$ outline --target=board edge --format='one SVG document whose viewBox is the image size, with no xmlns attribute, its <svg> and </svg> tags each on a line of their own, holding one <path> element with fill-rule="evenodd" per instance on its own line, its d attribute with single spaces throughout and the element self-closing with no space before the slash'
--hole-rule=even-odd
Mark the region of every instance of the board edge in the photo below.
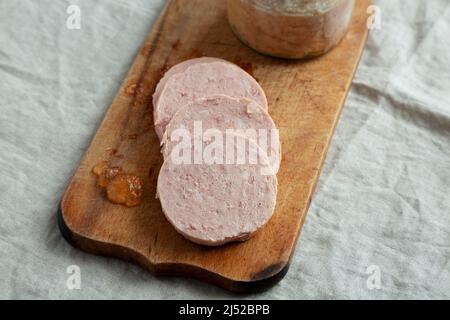
<svg viewBox="0 0 450 320">
<path fill-rule="evenodd" d="M 248 281 L 232 279 L 194 265 L 175 263 L 155 263 L 151 261 L 147 257 L 132 249 L 116 244 L 103 242 L 81 236 L 76 231 L 71 229 L 65 219 L 62 205 L 60 204 L 57 211 L 57 223 L 61 234 L 67 243 L 76 248 L 88 253 L 101 256 L 118 258 L 125 261 L 132 262 L 141 267 L 147 270 L 153 275 L 159 277 L 181 277 L 194 279 L 214 285 L 235 293 L 246 294 L 263 292 L 271 288 L 280 282 L 286 275 L 290 267 L 290 261 L 277 263 L 266 267 L 260 271 L 253 274 Z"/>
</svg>

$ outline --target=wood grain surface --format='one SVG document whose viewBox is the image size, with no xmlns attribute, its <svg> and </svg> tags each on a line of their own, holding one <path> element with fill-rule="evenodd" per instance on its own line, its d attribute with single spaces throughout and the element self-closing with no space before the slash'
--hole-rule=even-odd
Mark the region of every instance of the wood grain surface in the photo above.
<svg viewBox="0 0 450 320">
<path fill-rule="evenodd" d="M 136 262 L 156 275 L 188 276 L 210 282 L 233 291 L 258 291 L 277 283 L 287 272 L 319 175 L 329 145 L 367 37 L 366 18 L 370 0 L 358 0 L 349 33 L 336 49 L 317 59 L 302 61 L 291 61 L 272 58 L 261 55 L 244 46 L 232 33 L 226 19 L 226 0 L 170 0 L 167 4 L 138 54 L 130 71 L 65 192 L 58 215 L 59 225 L 64 237 L 74 246 L 91 253 L 116 257 Z M 158 174 L 162 161 L 158 139 L 154 131 L 152 97 L 156 85 L 166 69 L 183 60 L 204 55 L 223 58 L 238 64 L 254 75 L 266 92 L 269 103 L 269 111 L 280 130 L 284 158 L 278 175 L 279 189 L 276 211 L 269 223 L 251 240 L 215 248 L 202 247 L 186 240 L 174 230 L 165 218 L 155 194 Z M 141 177 L 144 183 L 144 196 L 142 205 L 131 208 L 113 204 L 108 201 L 103 190 L 96 185 L 96 176 L 92 174 L 92 168 L 103 160 Z"/>
</svg>

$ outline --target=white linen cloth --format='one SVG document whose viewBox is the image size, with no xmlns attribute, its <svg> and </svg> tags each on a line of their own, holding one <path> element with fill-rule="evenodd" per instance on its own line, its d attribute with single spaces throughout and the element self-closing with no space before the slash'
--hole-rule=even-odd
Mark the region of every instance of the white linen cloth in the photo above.
<svg viewBox="0 0 450 320">
<path fill-rule="evenodd" d="M 80 298 L 95 299 L 248 298 L 325 299 L 450 298 L 450 2 L 446 0 L 380 0 L 376 3 L 381 9 L 381 29 L 371 31 L 365 52 L 335 135 L 289 272 L 283 281 L 264 293 L 244 296 L 230 294 L 220 289 L 194 280 L 175 278 L 156 278 L 140 268 L 122 261 L 89 255 L 71 247 L 62 238 L 56 224 L 56 211 L 64 189 L 126 74 L 141 44 L 163 5 L 163 0 L 72 0 L 0 0 L 0 299 L 69 299 Z M 70 30 L 66 28 L 67 9 L 73 3 L 81 8 L 81 30 Z M 66 284 L 68 278 L 67 267 L 78 265 L 81 271 L 81 290 L 69 290 Z"/>
</svg>

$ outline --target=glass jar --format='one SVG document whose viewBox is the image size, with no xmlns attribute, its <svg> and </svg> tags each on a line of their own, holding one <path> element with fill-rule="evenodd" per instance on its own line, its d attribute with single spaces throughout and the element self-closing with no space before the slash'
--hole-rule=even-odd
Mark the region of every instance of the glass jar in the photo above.
<svg viewBox="0 0 450 320">
<path fill-rule="evenodd" d="M 228 17 L 230 25 L 237 36 L 245 43 L 261 53 L 278 57 L 295 59 L 312 57 L 324 54 L 337 45 L 345 35 L 349 26 L 355 1 L 351 0 L 228 0 Z"/>
</svg>

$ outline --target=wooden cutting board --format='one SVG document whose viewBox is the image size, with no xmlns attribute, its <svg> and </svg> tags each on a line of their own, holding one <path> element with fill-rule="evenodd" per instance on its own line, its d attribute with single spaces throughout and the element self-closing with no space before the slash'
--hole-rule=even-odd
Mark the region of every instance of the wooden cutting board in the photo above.
<svg viewBox="0 0 450 320">
<path fill-rule="evenodd" d="M 138 54 L 132 67 L 73 177 L 62 199 L 58 219 L 63 236 L 74 246 L 90 253 L 116 257 L 136 262 L 156 275 L 188 276 L 210 282 L 233 291 L 257 291 L 271 286 L 283 278 L 287 271 L 316 185 L 323 162 L 367 37 L 366 23 L 369 0 L 358 0 L 349 33 L 339 47 L 328 54 L 317 59 L 304 61 L 289 61 L 263 56 L 244 46 L 231 32 L 226 17 L 226 0 L 170 0 L 167 4 Z M 155 194 L 158 174 L 162 161 L 158 139 L 154 131 L 152 97 L 156 85 L 165 70 L 178 62 L 203 55 L 223 58 L 238 64 L 254 75 L 266 92 L 270 106 L 269 111 L 280 130 L 284 158 L 278 175 L 279 191 L 275 215 L 264 229 L 249 241 L 216 248 L 203 247 L 187 241 L 175 231 L 165 218 Z M 144 183 L 144 202 L 136 207 L 128 208 L 110 203 L 103 192 L 96 184 L 96 177 L 92 172 L 93 167 L 101 161 L 107 161 L 141 177 Z"/>
</svg>

